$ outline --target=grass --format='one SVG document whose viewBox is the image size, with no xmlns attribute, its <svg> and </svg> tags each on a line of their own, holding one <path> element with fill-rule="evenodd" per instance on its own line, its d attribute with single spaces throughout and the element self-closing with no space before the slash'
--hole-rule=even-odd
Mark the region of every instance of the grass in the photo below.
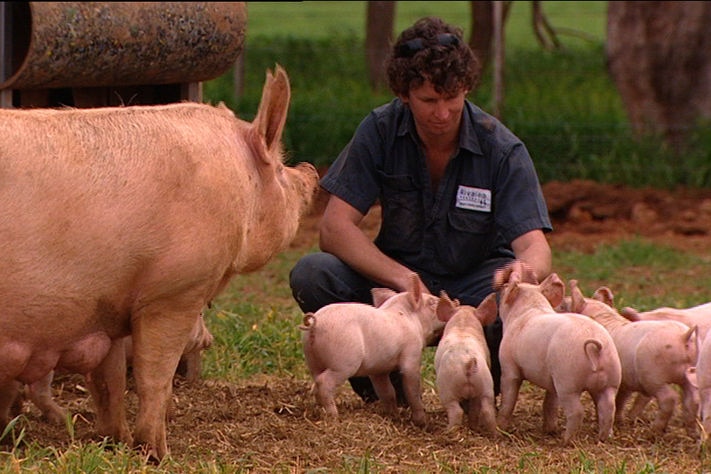
<svg viewBox="0 0 711 474">
<path fill-rule="evenodd" d="M 296 327 L 303 316 L 288 295 L 287 274 L 303 251 L 289 249 L 256 273 L 236 277 L 205 315 L 207 325 L 215 337 L 215 343 L 205 354 L 203 361 L 203 378 L 234 382 L 245 381 L 262 374 L 308 380 Z M 680 251 L 639 238 L 632 238 L 618 243 L 601 245 L 592 253 L 554 250 L 554 266 L 564 280 L 577 278 L 585 294 L 591 293 L 601 284 L 609 285 L 614 291 L 617 304 L 649 309 L 663 304 L 689 305 L 701 303 L 711 282 L 705 270 L 709 264 L 709 258 Z M 37 470 L 44 472 L 173 472 L 187 467 L 170 458 L 159 466 L 145 466 L 138 455 L 124 446 L 112 446 L 108 451 L 106 443 L 73 443 L 66 451 L 34 445 L 20 450 L 11 448 L 0 454 L 0 472 Z M 577 458 L 568 460 L 572 472 L 629 472 L 624 459 L 615 464 L 603 463 L 582 449 Z M 389 467 L 374 453 L 363 452 L 361 457 L 345 460 L 341 472 L 385 472 Z M 533 448 L 520 456 L 515 465 L 517 472 L 541 472 L 549 461 L 543 453 Z M 227 473 L 240 472 L 233 463 L 219 458 L 209 461 L 197 458 L 191 461 L 190 471 Z M 423 390 L 434 389 L 433 350 L 427 350 L 423 364 Z M 658 459 L 648 459 L 649 468 L 635 472 L 660 472 Z M 462 472 L 447 467 L 447 460 L 442 460 L 442 472 Z M 499 472 L 482 469 L 474 472 Z M 657 286 L 658 292 L 649 290 Z"/>
<path fill-rule="evenodd" d="M 681 252 L 672 248 L 653 244 L 640 238 L 633 238 L 614 245 L 600 245 L 592 255 L 578 252 L 555 253 L 554 268 L 563 275 L 579 275 L 584 293 L 591 293 L 602 285 L 613 285 L 616 307 L 632 306 L 644 311 L 663 306 L 688 307 L 708 302 L 708 289 L 711 284 L 711 277 L 704 272 L 693 271 L 711 263 L 708 256 L 702 256 Z"/>
</svg>

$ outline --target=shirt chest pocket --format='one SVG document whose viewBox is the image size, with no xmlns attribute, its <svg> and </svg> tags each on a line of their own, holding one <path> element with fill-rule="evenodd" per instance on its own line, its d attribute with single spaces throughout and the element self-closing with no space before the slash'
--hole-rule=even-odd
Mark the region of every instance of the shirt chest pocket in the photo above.
<svg viewBox="0 0 711 474">
<path fill-rule="evenodd" d="M 486 234 L 491 233 L 493 222 L 493 217 L 491 213 L 478 211 L 452 210 L 447 215 L 447 219 L 448 225 L 453 231 L 468 234 Z"/>
<path fill-rule="evenodd" d="M 420 249 L 425 225 L 425 215 L 423 207 L 422 189 L 411 175 L 391 175 L 381 174 L 382 186 L 381 204 L 382 210 L 382 225 L 377 241 L 378 245 L 389 254 L 411 253 Z"/>
<path fill-rule="evenodd" d="M 472 269 L 485 259 L 493 249 L 497 234 L 494 225 L 494 219 L 491 213 L 485 212 L 458 210 L 449 211 L 446 218 L 437 235 L 437 252 L 444 265 L 453 273 L 461 273 Z"/>
</svg>

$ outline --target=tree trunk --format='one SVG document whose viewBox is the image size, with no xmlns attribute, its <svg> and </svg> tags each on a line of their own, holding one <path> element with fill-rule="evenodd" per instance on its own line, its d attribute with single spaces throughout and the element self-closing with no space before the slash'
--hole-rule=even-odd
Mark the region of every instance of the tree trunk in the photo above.
<svg viewBox="0 0 711 474">
<path fill-rule="evenodd" d="M 494 116 L 503 121 L 504 107 L 504 91 L 505 61 L 505 42 L 503 12 L 503 2 L 496 1 L 493 7 L 493 54 L 494 58 L 493 79 L 494 99 L 492 112 Z"/>
<path fill-rule="evenodd" d="M 366 46 L 366 58 L 371 89 L 377 91 L 387 87 L 387 80 L 385 68 L 385 61 L 389 53 L 393 38 L 393 33 L 396 1 L 367 1 Z"/>
<path fill-rule="evenodd" d="M 493 1 L 471 1 L 471 22 L 472 28 L 469 43 L 471 48 L 479 60 L 481 69 L 484 70 L 489 62 L 491 54 L 492 40 L 494 28 L 493 19 Z"/>
<path fill-rule="evenodd" d="M 644 1 L 608 1 L 606 54 L 609 72 L 616 85 L 634 131 L 639 137 L 652 134 L 661 136 L 674 148 L 680 151 L 697 119 L 711 117 L 711 3 L 690 1 L 668 2 Z"/>
<path fill-rule="evenodd" d="M 488 65 L 491 59 L 492 51 L 492 40 L 494 32 L 494 1 L 471 1 L 471 23 L 472 29 L 469 44 L 480 62 L 480 68 L 482 72 Z M 512 2 L 499 0 L 502 5 L 501 23 L 503 28 L 506 22 Z"/>
<path fill-rule="evenodd" d="M 532 18 L 533 30 L 540 45 L 547 50 L 553 50 L 560 49 L 561 45 L 558 39 L 555 31 L 548 21 L 546 15 L 544 14 L 541 1 L 532 1 Z"/>
</svg>

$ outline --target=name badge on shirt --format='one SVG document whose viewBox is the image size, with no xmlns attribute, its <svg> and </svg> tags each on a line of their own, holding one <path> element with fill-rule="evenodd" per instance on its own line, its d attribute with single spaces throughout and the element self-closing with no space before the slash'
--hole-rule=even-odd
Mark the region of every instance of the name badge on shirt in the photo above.
<svg viewBox="0 0 711 474">
<path fill-rule="evenodd" d="M 459 208 L 478 211 L 491 212 L 491 191 L 487 189 L 476 188 L 460 185 L 458 188 L 456 200 L 456 207 Z"/>
</svg>

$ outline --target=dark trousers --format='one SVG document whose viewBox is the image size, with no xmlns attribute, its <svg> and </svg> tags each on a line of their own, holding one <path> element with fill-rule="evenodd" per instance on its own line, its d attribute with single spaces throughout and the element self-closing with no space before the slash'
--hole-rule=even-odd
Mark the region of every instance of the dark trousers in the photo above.
<svg viewBox="0 0 711 474">
<path fill-rule="evenodd" d="M 314 312 L 326 305 L 339 302 L 358 302 L 372 304 L 370 288 L 382 286 L 365 278 L 332 254 L 321 252 L 317 252 L 302 257 L 290 272 L 290 285 L 293 296 L 303 312 Z M 489 260 L 467 274 L 454 277 L 446 277 L 418 272 L 423 282 L 433 294 L 438 294 L 442 290 L 446 291 L 450 298 L 457 298 L 462 304 L 478 306 L 485 297 L 493 291 L 492 284 L 494 271 L 510 262 L 512 258 L 502 257 Z M 495 322 L 483 328 L 491 356 L 491 371 L 494 382 L 495 393 L 499 394 L 500 368 L 498 354 L 502 333 L 501 319 L 497 317 Z M 351 379 L 351 384 L 356 392 L 365 399 L 357 387 L 369 387 L 373 391 L 368 378 L 359 381 Z"/>
</svg>

